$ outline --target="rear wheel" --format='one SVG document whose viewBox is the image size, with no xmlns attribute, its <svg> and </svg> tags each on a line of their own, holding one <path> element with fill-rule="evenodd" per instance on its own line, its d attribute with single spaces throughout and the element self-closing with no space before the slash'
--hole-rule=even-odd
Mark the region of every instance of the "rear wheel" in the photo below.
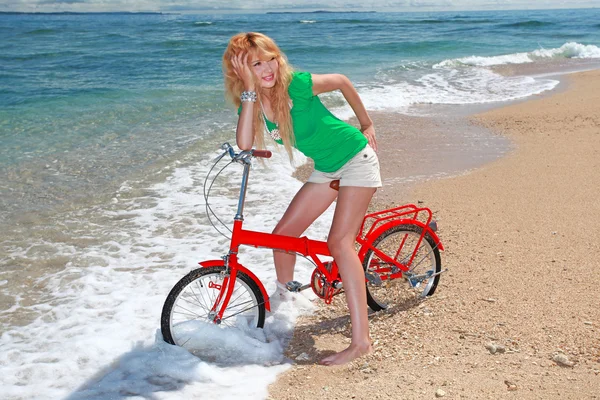
<svg viewBox="0 0 600 400">
<path fill-rule="evenodd" d="M 422 297 L 429 296 L 435 292 L 440 277 L 441 265 L 441 259 L 439 250 L 430 236 L 426 234 L 420 244 L 408 271 L 402 274 L 404 279 L 387 279 L 390 275 L 400 272 L 399 268 L 384 261 L 371 249 L 367 251 L 363 260 L 363 266 L 367 279 L 367 303 L 372 310 L 377 311 L 387 308 L 390 303 L 401 303 L 408 292 L 404 288 L 407 281 L 410 288 Z M 397 225 L 385 231 L 373 241 L 372 246 L 402 264 L 407 264 L 416 247 L 423 231 L 421 227 L 414 225 Z"/>
<path fill-rule="evenodd" d="M 168 343 L 184 347 L 194 337 L 194 333 L 202 327 L 197 324 L 210 324 L 215 325 L 215 315 L 211 311 L 220 292 L 225 276 L 225 266 L 216 266 L 215 267 L 201 268 L 192 271 L 185 276 L 173 287 L 164 304 L 161 316 L 161 329 L 164 340 Z M 222 328 L 237 327 L 241 329 L 248 328 L 263 328 L 265 317 L 264 298 L 257 284 L 247 275 L 238 270 L 236 277 L 235 285 L 228 305 L 218 326 Z"/>
</svg>

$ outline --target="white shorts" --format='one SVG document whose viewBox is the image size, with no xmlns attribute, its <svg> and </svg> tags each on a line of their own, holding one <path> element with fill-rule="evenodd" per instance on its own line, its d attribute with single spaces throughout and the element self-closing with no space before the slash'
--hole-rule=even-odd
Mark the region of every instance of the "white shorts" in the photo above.
<svg viewBox="0 0 600 400">
<path fill-rule="evenodd" d="M 371 187 L 377 188 L 382 186 L 379 163 L 377 155 L 368 143 L 367 146 L 358 153 L 338 170 L 333 172 L 328 173 L 315 170 L 310 176 L 307 181 L 313 183 L 326 183 L 335 180 L 340 180 L 340 186 Z"/>
</svg>

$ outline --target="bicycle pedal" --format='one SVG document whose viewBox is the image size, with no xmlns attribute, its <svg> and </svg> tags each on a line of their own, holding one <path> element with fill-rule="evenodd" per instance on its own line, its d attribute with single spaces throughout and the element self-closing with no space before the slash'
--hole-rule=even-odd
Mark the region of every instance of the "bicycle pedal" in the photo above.
<svg viewBox="0 0 600 400">
<path fill-rule="evenodd" d="M 303 285 L 300 282 L 296 281 L 291 281 L 286 283 L 286 289 L 291 292 L 299 292 L 301 289 Z"/>
<path fill-rule="evenodd" d="M 369 283 L 376 286 L 380 286 L 384 283 L 383 282 L 378 274 L 372 272 L 366 271 L 365 270 L 365 275 Z"/>
</svg>

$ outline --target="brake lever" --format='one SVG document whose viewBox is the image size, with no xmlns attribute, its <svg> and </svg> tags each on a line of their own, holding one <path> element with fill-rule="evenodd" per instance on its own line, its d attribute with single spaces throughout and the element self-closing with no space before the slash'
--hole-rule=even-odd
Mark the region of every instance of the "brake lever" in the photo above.
<svg viewBox="0 0 600 400">
<path fill-rule="evenodd" d="M 216 163 L 220 161 L 228 152 L 227 150 L 212 160 L 213 163 Z"/>
<path fill-rule="evenodd" d="M 225 155 L 229 154 L 233 160 L 235 157 L 235 153 L 232 146 L 227 142 L 224 142 L 220 147 L 220 148 L 225 151 L 220 155 L 213 159 L 213 163 L 215 163 L 221 160 Z"/>
</svg>

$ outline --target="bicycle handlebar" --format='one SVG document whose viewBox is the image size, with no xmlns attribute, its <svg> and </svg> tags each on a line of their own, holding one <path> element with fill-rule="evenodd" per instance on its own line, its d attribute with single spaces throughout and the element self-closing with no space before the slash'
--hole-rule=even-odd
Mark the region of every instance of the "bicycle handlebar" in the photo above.
<svg viewBox="0 0 600 400">
<path fill-rule="evenodd" d="M 230 144 L 226 142 L 221 145 L 221 149 L 226 151 L 219 157 L 215 160 L 219 160 L 227 154 L 235 161 L 248 162 L 243 160 L 248 160 L 248 156 L 252 157 L 263 158 L 269 158 L 272 156 L 272 152 L 268 150 L 260 150 L 256 149 L 248 150 L 241 151 L 240 153 L 235 153 L 234 149 Z"/>
<path fill-rule="evenodd" d="M 254 157 L 265 158 L 269 158 L 272 156 L 272 152 L 268 150 L 262 150 L 254 149 L 252 150 L 252 154 Z"/>
</svg>

